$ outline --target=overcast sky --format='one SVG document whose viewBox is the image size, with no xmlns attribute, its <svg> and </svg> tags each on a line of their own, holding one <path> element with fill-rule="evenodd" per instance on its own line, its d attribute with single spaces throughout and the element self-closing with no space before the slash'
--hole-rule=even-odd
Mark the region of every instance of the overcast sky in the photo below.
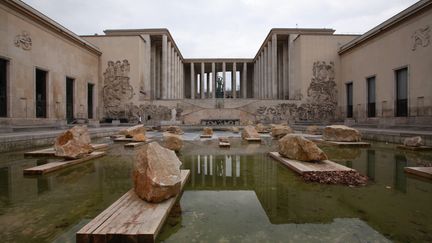
<svg viewBox="0 0 432 243">
<path fill-rule="evenodd" d="M 103 34 L 104 29 L 137 28 L 168 28 L 184 57 L 188 58 L 201 57 L 253 57 L 271 28 L 333 28 L 338 33 L 363 33 L 416 2 L 418 0 L 169 0 L 43 0 L 23 0 L 25 2 L 79 35 L 96 34 Z"/>
</svg>

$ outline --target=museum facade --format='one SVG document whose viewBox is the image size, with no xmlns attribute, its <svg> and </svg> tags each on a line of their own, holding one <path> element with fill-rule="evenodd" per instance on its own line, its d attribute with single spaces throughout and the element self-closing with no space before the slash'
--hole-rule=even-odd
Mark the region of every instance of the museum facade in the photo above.
<svg viewBox="0 0 432 243">
<path fill-rule="evenodd" d="M 74 122 L 85 122 L 92 126 L 117 120 L 124 122 L 136 122 L 140 120 L 148 124 L 158 124 L 171 119 L 172 109 L 176 110 L 177 120 L 185 124 L 204 124 L 208 121 L 239 122 L 255 121 L 264 123 L 295 122 L 343 122 L 351 124 L 401 125 L 432 124 L 432 48 L 430 42 L 432 19 L 432 1 L 423 0 L 418 2 L 362 35 L 347 35 L 335 34 L 333 29 L 280 28 L 271 30 L 253 58 L 185 58 L 167 29 L 131 29 L 105 30 L 103 35 L 79 36 L 19 0 L 0 1 L 0 99 L 0 127 L 7 128 L 34 125 L 46 125 L 59 126 Z"/>
</svg>

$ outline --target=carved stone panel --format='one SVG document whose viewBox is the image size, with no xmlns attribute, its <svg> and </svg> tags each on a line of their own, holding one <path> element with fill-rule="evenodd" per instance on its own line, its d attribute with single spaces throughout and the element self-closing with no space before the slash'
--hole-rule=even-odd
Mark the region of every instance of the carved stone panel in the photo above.
<svg viewBox="0 0 432 243">
<path fill-rule="evenodd" d="M 263 106 L 259 107 L 256 112 L 256 120 L 263 123 L 276 123 L 289 120 L 289 119 L 296 120 L 321 121 L 328 121 L 334 119 L 337 103 L 337 93 L 335 79 L 334 63 L 332 61 L 328 64 L 323 61 L 318 61 L 313 64 L 312 70 L 313 76 L 307 92 L 307 96 L 301 105 L 290 103 L 282 103 L 272 107 Z"/>
<path fill-rule="evenodd" d="M 416 50 L 418 46 L 425 47 L 429 45 L 430 43 L 430 26 L 428 25 L 426 26 L 418 29 L 413 33 L 412 38 L 413 43 L 412 50 L 413 51 L 415 51 Z"/>
<path fill-rule="evenodd" d="M 122 61 L 115 61 L 117 62 L 109 61 L 108 66 L 104 74 L 104 78 L 103 97 L 105 112 L 106 117 L 113 118 L 120 118 L 121 114 L 120 113 L 124 112 L 125 106 L 134 95 L 134 91 L 132 87 L 129 82 L 130 78 L 129 79 L 130 65 L 127 59 Z"/>
<path fill-rule="evenodd" d="M 26 31 L 22 31 L 22 33 L 17 35 L 16 36 L 14 40 L 14 44 L 15 46 L 23 49 L 24 50 L 31 50 L 32 46 L 32 40 L 30 36 Z"/>
</svg>

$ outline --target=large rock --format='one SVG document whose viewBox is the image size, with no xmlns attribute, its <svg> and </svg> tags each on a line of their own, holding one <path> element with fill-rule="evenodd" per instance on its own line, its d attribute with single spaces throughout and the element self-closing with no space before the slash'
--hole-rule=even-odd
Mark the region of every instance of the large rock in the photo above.
<svg viewBox="0 0 432 243">
<path fill-rule="evenodd" d="M 243 139 L 250 138 L 260 138 L 260 136 L 255 128 L 256 127 L 254 127 L 250 125 L 247 126 L 243 128 L 245 129 L 243 129 L 241 134 Z"/>
<path fill-rule="evenodd" d="M 414 137 L 409 137 L 404 139 L 404 145 L 410 147 L 417 147 L 424 146 L 424 142 L 420 136 L 416 136 Z"/>
<path fill-rule="evenodd" d="M 260 133 L 268 133 L 270 128 L 260 123 L 255 126 L 257 127 L 255 127 L 257 132 Z"/>
<path fill-rule="evenodd" d="M 124 129 L 119 132 L 122 136 L 123 135 L 128 138 L 133 138 L 135 135 L 140 134 L 144 134 L 145 136 L 146 130 L 144 126 L 145 125 L 138 125 L 134 126 Z"/>
<path fill-rule="evenodd" d="M 57 137 L 54 144 L 55 156 L 63 157 L 67 159 L 75 159 L 82 158 L 87 156 L 95 150 L 90 144 L 91 141 L 88 132 L 87 126 L 75 126 L 62 134 Z"/>
<path fill-rule="evenodd" d="M 147 140 L 145 135 L 142 133 L 138 133 L 140 134 L 135 134 L 132 138 L 133 141 L 136 142 L 145 142 Z"/>
<path fill-rule="evenodd" d="M 157 142 L 153 142 L 143 146 L 137 153 L 133 175 L 133 180 L 135 193 L 141 198 L 149 202 L 156 203 L 161 202 L 176 195 L 180 192 L 181 182 L 181 176 L 180 169 L 181 163 L 174 151 L 168 149 L 161 146 Z"/>
<path fill-rule="evenodd" d="M 233 133 L 239 133 L 239 131 L 240 131 L 238 127 L 232 127 L 231 130 Z"/>
<path fill-rule="evenodd" d="M 288 126 L 282 125 L 273 125 L 271 129 L 271 134 L 275 139 L 279 139 L 288 134 L 290 134 L 294 132 L 293 129 Z"/>
<path fill-rule="evenodd" d="M 167 132 L 163 134 L 164 141 L 165 143 L 165 147 L 171 150 L 173 150 L 177 152 L 180 151 L 183 146 L 183 141 L 179 135 L 174 134 Z"/>
<path fill-rule="evenodd" d="M 173 134 L 180 135 L 184 134 L 184 133 L 180 127 L 176 126 L 170 126 L 165 130 L 168 132 Z"/>
<path fill-rule="evenodd" d="M 309 162 L 325 160 L 327 159 L 327 155 L 313 142 L 307 139 L 300 135 L 296 134 L 288 134 L 279 140 L 279 154 L 290 159 Z"/>
<path fill-rule="evenodd" d="M 321 129 L 319 129 L 321 128 L 315 125 L 312 125 L 307 127 L 305 132 L 306 134 L 315 135 L 321 135 L 322 133 Z"/>
<path fill-rule="evenodd" d="M 343 125 L 332 125 L 330 126 L 326 126 L 323 131 L 323 139 L 327 141 L 349 142 L 357 142 L 361 141 L 361 135 L 359 131 L 353 128 L 348 127 Z"/>
<path fill-rule="evenodd" d="M 213 129 L 209 127 L 204 127 L 202 135 L 208 135 L 212 136 L 213 134 Z"/>
</svg>

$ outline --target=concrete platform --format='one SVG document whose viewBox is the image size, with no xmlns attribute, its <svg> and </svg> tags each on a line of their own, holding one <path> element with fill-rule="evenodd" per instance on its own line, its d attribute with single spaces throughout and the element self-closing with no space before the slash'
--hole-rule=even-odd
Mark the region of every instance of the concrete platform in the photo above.
<svg viewBox="0 0 432 243">
<path fill-rule="evenodd" d="M 281 156 L 278 152 L 269 152 L 269 156 L 285 165 L 291 169 L 292 170 L 301 175 L 304 173 L 311 172 L 318 172 L 341 171 L 353 171 L 353 169 L 347 167 L 334 162 L 329 160 L 326 160 L 314 163 L 310 162 L 305 162 L 294 160 L 289 159 Z"/>
<path fill-rule="evenodd" d="M 42 165 L 25 169 L 23 170 L 23 174 L 26 175 L 40 175 L 48 173 L 62 169 L 68 167 L 88 161 L 96 158 L 104 156 L 106 153 L 101 151 L 94 151 L 96 152 L 92 152 L 89 156 L 79 159 L 73 160 L 66 160 L 62 161 L 52 162 Z"/>
<path fill-rule="evenodd" d="M 24 153 L 24 156 L 27 157 L 56 157 L 55 155 L 55 151 L 53 147 L 49 148 L 44 149 Z M 110 146 L 107 144 L 91 144 L 94 148 L 96 150 L 101 150 L 106 149 Z"/>
<path fill-rule="evenodd" d="M 432 147 L 428 146 L 422 146 L 416 147 L 401 145 L 397 145 L 398 150 L 399 149 L 415 151 L 431 151 L 432 149 Z"/>
<path fill-rule="evenodd" d="M 432 180 L 432 167 L 405 167 L 404 170 L 407 173 L 412 174 Z"/>
<path fill-rule="evenodd" d="M 168 215 L 178 198 L 181 194 L 160 203 L 155 204 L 146 202 L 137 196 L 132 188 L 110 206 L 97 216 L 85 226 L 76 233 L 76 243 L 95 242 L 155 242 L 156 238 Z M 190 174 L 190 170 L 181 170 L 182 183 L 181 184 L 181 190 L 183 190 L 185 184 Z"/>
<path fill-rule="evenodd" d="M 318 144 L 328 145 L 332 146 L 343 147 L 370 147 L 371 145 L 370 143 L 366 142 L 344 142 L 328 141 L 321 139 L 310 138 L 310 140 Z"/>
</svg>

